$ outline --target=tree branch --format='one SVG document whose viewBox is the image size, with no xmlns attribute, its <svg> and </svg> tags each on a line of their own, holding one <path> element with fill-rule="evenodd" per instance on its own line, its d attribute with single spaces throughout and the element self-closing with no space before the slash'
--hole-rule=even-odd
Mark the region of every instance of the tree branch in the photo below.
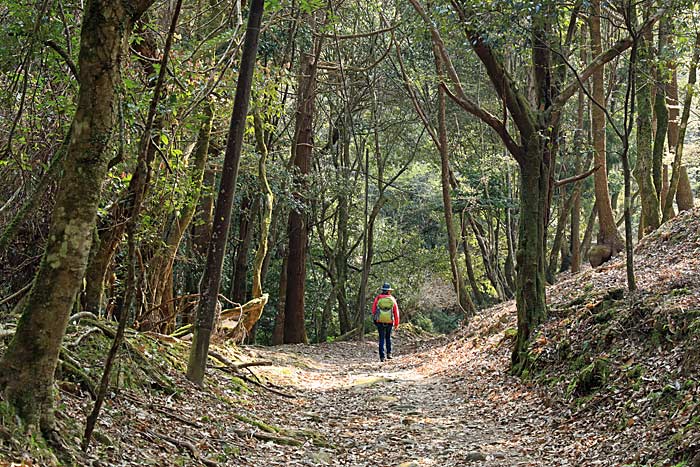
<svg viewBox="0 0 700 467">
<path fill-rule="evenodd" d="M 67 51 L 66 51 L 58 44 L 52 40 L 47 40 L 43 43 L 58 53 L 64 60 L 67 66 L 68 66 L 77 82 L 80 83 L 79 75 L 77 67 L 71 58 Z"/>
<path fill-rule="evenodd" d="M 601 165 L 598 165 L 583 173 L 564 179 L 555 181 L 553 186 L 558 187 L 563 186 L 586 178 L 601 168 Z"/>
<path fill-rule="evenodd" d="M 605 51 L 593 59 L 589 65 L 580 73 L 577 75 L 577 79 L 567 85 L 559 94 L 554 101 L 550 111 L 553 112 L 558 112 L 580 87 L 582 83 L 588 80 L 596 70 L 605 64 L 611 61 L 633 45 L 635 37 L 627 37 L 618 41 Z M 637 34 L 640 35 L 653 26 L 666 12 L 666 8 L 661 8 L 643 24 Z"/>
</svg>

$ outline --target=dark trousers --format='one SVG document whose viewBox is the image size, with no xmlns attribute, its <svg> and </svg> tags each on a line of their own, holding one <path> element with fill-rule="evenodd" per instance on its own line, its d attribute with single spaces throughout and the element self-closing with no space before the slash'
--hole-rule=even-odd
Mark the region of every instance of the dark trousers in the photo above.
<svg viewBox="0 0 700 467">
<path fill-rule="evenodd" d="M 392 323 L 376 323 L 379 335 L 379 355 L 381 360 L 385 358 L 384 346 L 386 345 L 386 355 L 391 354 L 392 348 L 391 343 L 391 339 Z"/>
</svg>

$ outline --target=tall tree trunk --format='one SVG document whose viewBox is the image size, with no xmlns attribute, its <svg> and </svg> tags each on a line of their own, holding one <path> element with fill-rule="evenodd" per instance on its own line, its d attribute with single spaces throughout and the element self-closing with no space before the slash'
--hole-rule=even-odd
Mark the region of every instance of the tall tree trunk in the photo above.
<svg viewBox="0 0 700 467">
<path fill-rule="evenodd" d="M 213 328 L 220 287 L 222 269 L 238 172 L 248 107 L 256 58 L 260 25 L 264 7 L 264 0 L 251 0 L 248 20 L 230 124 L 221 183 L 217 199 L 212 236 L 207 255 L 207 261 L 200 288 L 200 296 L 186 376 L 197 385 L 202 385 L 205 372 L 211 333 Z"/>
<path fill-rule="evenodd" d="M 660 21 L 658 36 L 658 45 L 656 54 L 658 61 L 655 66 L 657 73 L 654 101 L 654 113 L 656 124 L 656 130 L 654 134 L 652 172 L 654 185 L 657 195 L 660 199 L 663 186 L 663 160 L 665 144 L 667 137 L 669 122 L 669 114 L 666 94 L 667 80 L 662 78 L 669 67 L 669 63 L 662 58 L 665 52 L 667 47 L 670 23 L 670 18 L 666 17 Z M 661 200 L 660 204 L 663 208 L 663 203 Z"/>
<path fill-rule="evenodd" d="M 305 301 L 306 257 L 308 238 L 308 228 L 305 218 L 305 213 L 300 211 L 296 208 L 292 208 L 289 213 L 288 230 L 289 243 L 287 265 L 287 285 L 285 305 L 284 338 L 284 343 L 304 343 L 308 341 L 305 328 Z M 312 52 L 303 55 L 300 67 L 299 90 L 294 146 L 295 152 L 293 163 L 300 177 L 304 178 L 310 172 L 313 144 L 313 121 L 317 67 L 315 61 L 318 41 L 314 41 Z M 295 197 L 299 203 L 303 203 L 304 193 L 296 192 Z M 306 185 L 301 178 L 300 184 L 303 190 Z"/>
<path fill-rule="evenodd" d="M 21 303 L 21 315 L 16 332 L 0 362 L 0 385 L 5 400 L 15 408 L 18 415 L 30 426 L 39 427 L 46 433 L 54 429 L 54 404 L 53 379 L 62 340 L 70 313 L 83 278 L 90 249 L 102 184 L 106 174 L 110 153 L 107 148 L 114 126 L 116 91 L 120 81 L 120 67 L 134 23 L 151 3 L 150 1 L 91 0 L 84 6 L 79 63 L 80 88 L 65 160 L 43 258 L 29 294 Z"/>
<path fill-rule="evenodd" d="M 571 272 L 575 274 L 580 271 L 581 263 L 581 245 L 580 232 L 581 200 L 582 182 L 576 182 L 573 191 L 573 195 L 571 209 L 571 228 L 570 239 L 571 261 Z M 590 119 L 586 119 L 586 102 L 585 93 L 583 89 L 578 91 L 577 121 L 574 140 L 576 148 L 583 148 L 586 139 L 585 136 L 586 126 L 590 129 Z M 582 51 L 582 58 L 585 58 L 585 53 Z"/>
<path fill-rule="evenodd" d="M 453 220 L 450 178 L 449 155 L 446 121 L 446 100 L 445 91 L 442 86 L 438 86 L 438 147 L 441 163 L 441 177 L 443 208 L 448 240 L 448 250 L 451 268 L 453 284 L 461 311 L 466 316 L 474 315 L 476 309 L 466 288 L 458 263 L 457 243 Z M 433 44 L 433 50 L 438 77 L 442 78 L 443 73 L 441 60 L 437 48 Z"/>
<path fill-rule="evenodd" d="M 598 245 L 604 245 L 610 248 L 611 257 L 615 255 L 624 248 L 624 243 L 617 229 L 613 213 L 608 186 L 606 147 L 606 117 L 604 111 L 597 105 L 592 104 L 591 108 L 594 155 L 594 166 L 602 167 L 594 173 L 595 194 L 599 229 L 597 240 Z M 590 29 L 592 55 L 597 58 L 602 52 L 602 45 L 600 25 L 601 9 L 601 0 L 592 0 L 591 4 Z M 592 89 L 591 94 L 593 99 L 602 106 L 606 106 L 606 99 L 604 77 L 604 67 L 600 66 L 592 75 L 591 80 Z"/>
<path fill-rule="evenodd" d="M 513 370 L 517 373 L 527 366 L 527 353 L 529 340 L 533 330 L 546 318 L 546 298 L 545 294 L 546 280 L 545 273 L 546 251 L 546 230 L 549 207 L 550 171 L 545 161 L 545 151 L 542 144 L 531 140 L 526 147 L 526 163 L 521 164 L 520 212 L 519 239 L 517 254 L 516 303 L 518 318 L 518 333 L 512 355 Z"/>
<path fill-rule="evenodd" d="M 682 115 L 679 123 L 678 132 L 672 168 L 672 173 L 669 188 L 669 193 L 666 199 L 666 203 L 663 209 L 663 221 L 670 219 L 673 209 L 673 201 L 676 197 L 680 176 L 685 137 L 689 120 L 695 84 L 697 79 L 697 69 L 700 58 L 700 31 L 696 35 L 694 49 L 688 72 L 688 83 L 686 87 L 686 94 L 684 99 Z"/>
<path fill-rule="evenodd" d="M 636 77 L 637 119 L 637 156 L 634 174 L 639 187 L 642 211 L 640 232 L 646 234 L 657 229 L 660 224 L 659 205 L 658 198 L 652 175 L 653 167 L 652 140 L 652 84 L 650 76 L 655 62 L 652 59 L 649 33 L 641 34 L 638 40 L 638 56 Z"/>
</svg>

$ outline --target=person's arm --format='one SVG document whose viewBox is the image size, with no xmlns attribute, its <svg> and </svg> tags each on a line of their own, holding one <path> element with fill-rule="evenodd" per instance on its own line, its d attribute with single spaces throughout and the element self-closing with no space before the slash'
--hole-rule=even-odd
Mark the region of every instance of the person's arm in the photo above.
<svg viewBox="0 0 700 467">
<path fill-rule="evenodd" d="M 394 317 L 394 329 L 398 328 L 400 320 L 400 314 L 398 304 L 396 299 L 394 297 L 394 305 L 393 309 Z"/>
<path fill-rule="evenodd" d="M 379 297 L 379 295 L 377 295 L 374 300 L 371 310 L 373 321 L 376 320 L 376 312 L 377 304 Z"/>
</svg>

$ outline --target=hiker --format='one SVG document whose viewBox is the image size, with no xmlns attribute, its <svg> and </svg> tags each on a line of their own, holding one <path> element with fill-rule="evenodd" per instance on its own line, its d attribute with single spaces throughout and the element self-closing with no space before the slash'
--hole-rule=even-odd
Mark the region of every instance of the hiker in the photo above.
<svg viewBox="0 0 700 467">
<path fill-rule="evenodd" d="M 391 333 L 392 329 L 398 329 L 399 323 L 399 309 L 395 298 L 391 294 L 393 290 L 389 283 L 383 283 L 380 294 L 376 296 L 372 308 L 372 312 L 373 320 L 378 330 L 379 336 L 379 355 L 382 362 L 386 359 L 392 359 Z M 386 342 L 386 355 L 383 347 Z"/>
</svg>

